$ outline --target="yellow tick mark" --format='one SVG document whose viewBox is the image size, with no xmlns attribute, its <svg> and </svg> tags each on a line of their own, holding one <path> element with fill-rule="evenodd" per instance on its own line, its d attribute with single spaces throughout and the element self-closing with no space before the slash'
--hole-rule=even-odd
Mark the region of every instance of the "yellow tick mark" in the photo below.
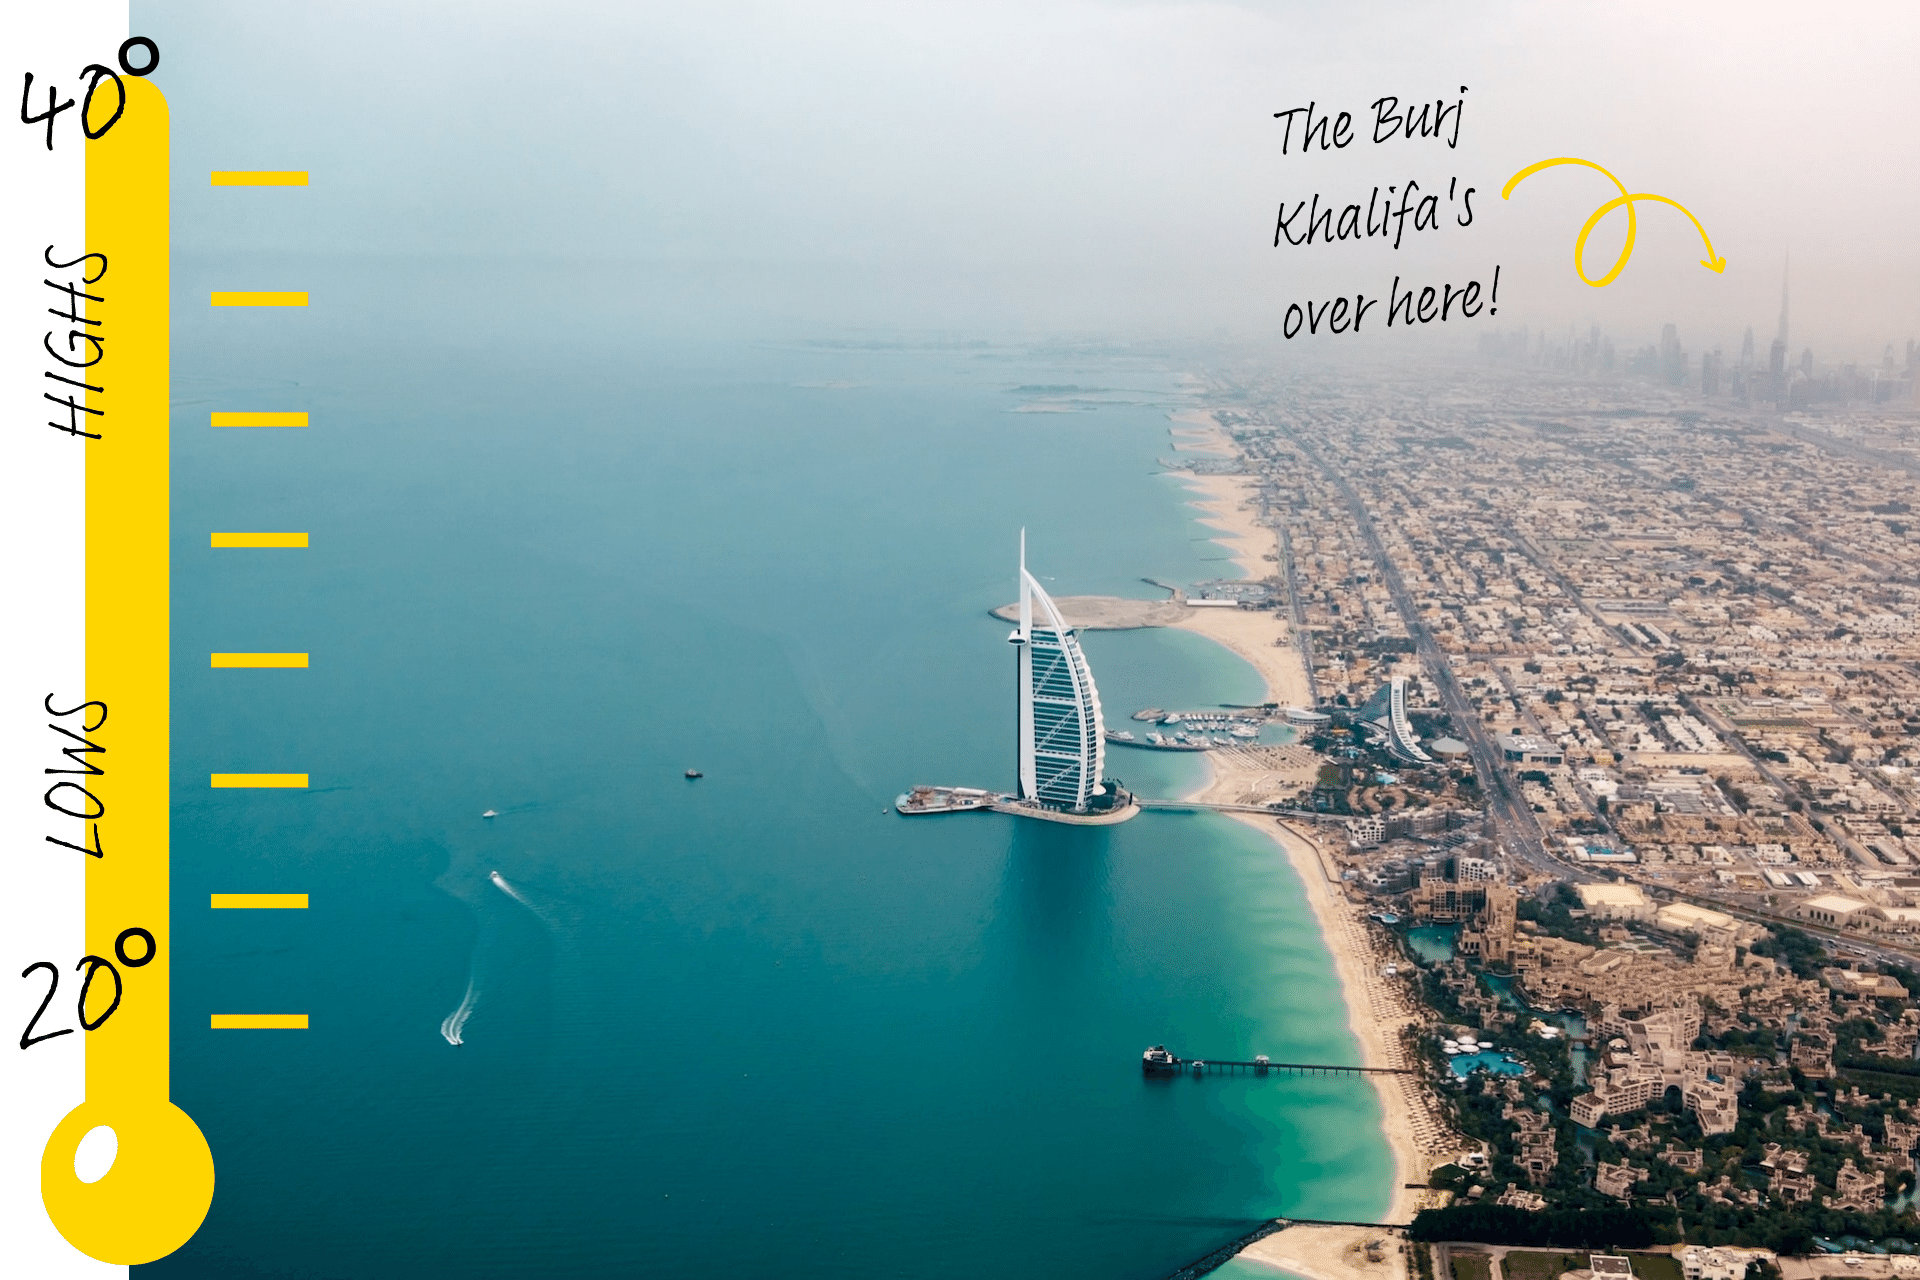
<svg viewBox="0 0 1920 1280">
<path fill-rule="evenodd" d="M 210 426 L 218 428 L 233 427 L 307 427 L 309 423 L 307 412 L 212 412 L 210 416 Z"/>
<path fill-rule="evenodd" d="M 216 893 L 211 895 L 211 909 L 307 909 L 309 905 L 309 894 L 252 893 L 238 893 L 224 894 Z"/>
<path fill-rule="evenodd" d="M 309 667 L 309 655 L 305 653 L 288 653 L 269 652 L 265 653 L 211 653 L 210 667 L 215 669 L 230 668 L 305 668 Z"/>
<path fill-rule="evenodd" d="M 211 171 L 211 185 L 216 187 L 235 186 L 309 186 L 309 171 Z"/>
<path fill-rule="evenodd" d="M 211 305 L 215 307 L 306 307 L 309 303 L 309 296 L 307 292 L 273 291 L 229 291 L 210 293 Z"/>
<path fill-rule="evenodd" d="M 211 787 L 216 788 L 281 788 L 304 789 L 309 786 L 309 774 L 277 773 L 211 774 Z"/>
<path fill-rule="evenodd" d="M 212 1014 L 211 1019 L 211 1029 L 308 1029 L 308 1014 Z"/>
<path fill-rule="evenodd" d="M 309 544 L 307 532 L 211 532 L 210 537 L 210 548 L 306 548 Z"/>
</svg>

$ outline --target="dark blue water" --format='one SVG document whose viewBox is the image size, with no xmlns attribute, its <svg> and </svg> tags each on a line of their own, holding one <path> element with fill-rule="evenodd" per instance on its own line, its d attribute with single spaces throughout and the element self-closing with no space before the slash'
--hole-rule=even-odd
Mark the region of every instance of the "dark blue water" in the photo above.
<svg viewBox="0 0 1920 1280">
<path fill-rule="evenodd" d="M 175 1096 L 209 1135 L 220 1177 L 207 1225 L 153 1276 L 1135 1276 L 1159 1275 L 1264 1216 L 1370 1217 L 1384 1205 L 1391 1172 L 1371 1091 L 1343 1080 L 1142 1080 L 1137 1055 L 1151 1041 L 1203 1056 L 1356 1057 L 1326 953 L 1284 858 L 1256 832 L 1210 816 L 1150 814 L 1117 829 L 1072 829 L 979 814 L 909 821 L 885 810 L 914 781 L 1005 785 L 1011 762 L 1011 658 L 990 607 L 1010 598 L 1016 532 L 1027 526 L 1033 567 L 1059 591 L 1153 594 L 1141 575 L 1193 581 L 1222 571 L 1175 482 L 1155 474 L 1178 365 L 1156 357 L 679 343 L 563 324 L 569 303 L 506 269 L 397 273 L 392 264 L 254 262 L 249 288 L 296 278 L 328 306 L 268 322 L 195 306 L 233 265 L 177 263 L 175 469 Z M 1094 633 L 1086 645 L 1109 710 L 1255 700 L 1259 681 L 1240 660 L 1189 634 Z M 1138 389 L 1131 402 L 1073 415 L 1016 414 L 1018 384 L 1076 382 Z M 1172 755 L 1115 751 L 1109 769 L 1148 795 L 1190 788 L 1201 765 Z M 307 529 L 309 551 L 207 551 L 208 529 Z M 309 430 L 209 430 L 208 410 L 309 409 Z M 208 912 L 208 892 L 307 891 L 308 912 Z M 308 1032 L 209 1033 L 208 1013 L 307 1011 Z M 307 671 L 208 671 L 212 650 L 306 650 Z M 209 792 L 214 771 L 309 772 L 308 792 Z M 439 1029 L 473 991 L 459 1047 Z"/>
</svg>

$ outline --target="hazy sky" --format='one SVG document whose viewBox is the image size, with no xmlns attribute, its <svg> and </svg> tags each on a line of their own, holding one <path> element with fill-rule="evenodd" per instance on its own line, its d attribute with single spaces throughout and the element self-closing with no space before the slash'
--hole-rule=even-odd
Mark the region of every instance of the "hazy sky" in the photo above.
<svg viewBox="0 0 1920 1280">
<path fill-rule="evenodd" d="M 333 0 L 293 6 L 245 0 L 134 0 L 133 30 L 160 39 L 177 130 L 200 143 L 177 149 L 176 242 L 188 252 L 286 248 L 390 254 L 547 255 L 634 265 L 608 275 L 769 328 L 852 327 L 1159 336 L 1278 333 L 1287 303 L 1402 285 L 1501 276 L 1499 324 L 1600 324 L 1622 343 L 1650 342 L 1670 319 L 1690 349 L 1736 344 L 1749 323 L 1765 348 L 1777 319 L 1782 256 L 1793 252 L 1794 350 L 1810 344 L 1821 358 L 1871 358 L 1920 332 L 1920 5 L 1474 3 L 1470 4 L 854 3 Z M 1425 189 L 1476 186 L 1474 226 L 1329 245 L 1271 247 L 1277 204 L 1320 196 L 1341 204 L 1413 178 Z M 1564 167 L 1533 176 L 1503 205 L 1498 188 L 1527 163 L 1562 154 L 1599 162 L 1636 190 L 1673 197 L 1698 215 L 1729 264 L 1724 276 L 1703 270 L 1700 235 L 1679 211 L 1642 204 L 1637 252 L 1615 284 L 1593 290 L 1572 275 L 1573 236 L 1613 190 L 1599 174 Z M 1457 150 L 1431 139 L 1369 141 L 1374 99 L 1455 100 L 1468 85 Z M 1279 111 L 1311 102 L 1354 113 L 1356 142 L 1341 151 L 1281 156 Z M 213 198 L 194 173 L 254 166 L 310 168 L 314 184 L 298 201 Z M 1625 225 L 1617 212 L 1590 245 L 1589 275 L 1606 270 Z M 1301 337 L 1294 346 L 1320 351 L 1353 340 Z M 1470 342 L 1486 317 L 1445 331 Z"/>
</svg>

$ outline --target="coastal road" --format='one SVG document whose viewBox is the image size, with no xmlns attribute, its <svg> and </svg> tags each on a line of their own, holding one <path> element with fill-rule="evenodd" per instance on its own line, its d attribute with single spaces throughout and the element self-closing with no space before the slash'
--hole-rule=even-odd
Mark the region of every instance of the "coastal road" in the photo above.
<svg viewBox="0 0 1920 1280">
<path fill-rule="evenodd" d="M 1311 633 L 1307 625 L 1304 604 L 1300 594 L 1297 568 L 1288 525 L 1285 521 L 1273 519 L 1270 506 L 1266 499 L 1263 486 L 1261 521 L 1276 533 L 1281 556 L 1293 636 L 1308 680 L 1310 699 L 1306 709 L 1315 711 L 1320 703 L 1316 676 Z"/>
</svg>

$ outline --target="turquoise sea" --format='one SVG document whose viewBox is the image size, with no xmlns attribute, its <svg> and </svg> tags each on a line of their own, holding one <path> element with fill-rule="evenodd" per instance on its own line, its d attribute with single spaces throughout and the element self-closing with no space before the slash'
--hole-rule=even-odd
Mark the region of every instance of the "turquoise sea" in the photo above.
<svg viewBox="0 0 1920 1280">
<path fill-rule="evenodd" d="M 1372 1218 L 1385 1206 L 1392 1172 L 1371 1090 L 1346 1080 L 1142 1079 L 1137 1055 L 1154 1041 L 1191 1055 L 1355 1059 L 1329 958 L 1282 854 L 1256 833 L 1214 816 L 1149 814 L 1114 830 L 1062 828 L 982 814 L 910 821 L 887 812 L 894 794 L 919 781 L 1004 785 L 1011 771 L 1011 656 L 989 608 L 1011 598 L 1017 531 L 1028 528 L 1031 563 L 1057 593 L 1155 594 L 1141 576 L 1191 581 L 1232 572 L 1157 465 L 1185 358 L 1168 352 L 922 343 L 684 340 L 576 305 L 582 294 L 529 266 L 273 260 L 176 263 L 174 1097 L 207 1132 L 219 1170 L 213 1212 L 188 1247 L 139 1273 L 156 1277 L 1159 1276 L 1270 1214 Z M 1252 669 L 1196 636 L 1151 630 L 1087 637 L 1108 712 L 1252 699 Z M 204 296 L 240 274 L 251 287 L 312 289 L 317 305 L 287 317 L 208 312 Z M 1189 789 L 1203 766 L 1181 757 L 1115 749 L 1109 768 L 1146 795 Z M 211 529 L 309 530 L 308 551 L 208 551 Z M 210 430 L 209 409 L 308 409 L 308 430 Z M 209 892 L 309 892 L 308 912 L 209 912 Z M 209 1012 L 309 1012 L 307 1032 L 208 1032 Z M 208 791 L 214 771 L 309 772 L 307 792 Z M 208 670 L 214 650 L 310 651 L 310 670 Z M 1074 413 L 1021 413 L 1026 386 L 1107 388 Z M 465 1003 L 457 1047 L 441 1027 Z"/>
</svg>

